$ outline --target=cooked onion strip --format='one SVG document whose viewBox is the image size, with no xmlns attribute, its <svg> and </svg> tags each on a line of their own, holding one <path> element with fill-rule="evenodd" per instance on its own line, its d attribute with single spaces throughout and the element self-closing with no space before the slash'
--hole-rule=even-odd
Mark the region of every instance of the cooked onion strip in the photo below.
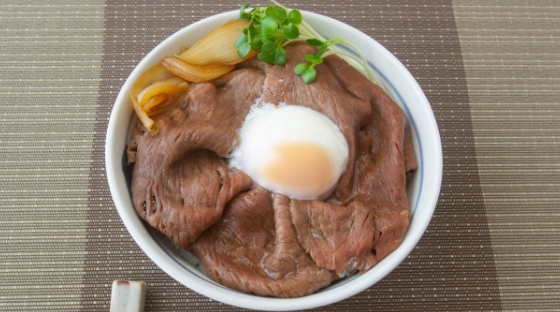
<svg viewBox="0 0 560 312">
<path fill-rule="evenodd" d="M 221 65 L 198 66 L 187 63 L 177 57 L 173 57 L 167 56 L 162 59 L 160 63 L 166 68 L 173 73 L 178 76 L 188 81 L 195 82 L 201 82 L 208 81 L 212 79 L 216 78 L 232 70 L 235 67 L 232 65 Z"/>
<path fill-rule="evenodd" d="M 148 115 L 148 116 L 152 116 L 154 115 L 150 113 L 153 108 L 169 100 L 170 96 L 168 94 L 164 93 L 160 93 L 153 96 L 143 105 L 140 102 L 139 104 L 142 108 Z"/>
<path fill-rule="evenodd" d="M 131 99 L 133 107 L 139 119 L 146 128 L 151 131 L 153 126 L 154 122 L 147 114 L 139 105 L 136 98 L 131 94 Z"/>
<path fill-rule="evenodd" d="M 170 100 L 165 101 L 158 103 L 159 104 L 153 106 L 146 110 L 146 113 L 150 116 L 154 116 L 164 112 L 170 108 L 171 107 L 173 107 L 176 102 L 172 99 Z M 149 105 L 149 102 L 146 104 Z M 157 100 L 158 99 L 154 100 L 157 101 Z"/>
<path fill-rule="evenodd" d="M 175 96 L 184 91 L 188 90 L 189 87 L 187 82 L 177 76 L 160 64 L 156 64 L 144 72 L 136 81 L 132 87 L 131 92 L 131 99 L 133 107 L 138 117 L 142 123 L 151 132 L 154 122 L 150 117 L 159 114 L 165 110 L 173 100 Z"/>
<path fill-rule="evenodd" d="M 171 97 L 187 89 L 188 85 L 184 80 L 178 77 L 174 77 L 166 80 L 160 81 L 155 82 L 144 89 L 137 95 L 138 101 L 140 106 L 146 111 L 146 105 L 150 99 L 156 96 L 161 94 L 165 94 Z"/>
<path fill-rule="evenodd" d="M 147 70 L 137 79 L 132 88 L 131 93 L 137 99 L 138 94 L 147 87 L 152 84 L 159 81 L 166 80 L 177 76 L 175 75 L 160 64 L 156 64 Z"/>
<path fill-rule="evenodd" d="M 227 22 L 223 25 L 213 30 L 204 37 L 198 41 L 191 47 L 177 57 L 190 64 L 199 66 L 216 65 L 233 65 L 257 55 L 257 51 L 251 50 L 245 58 L 240 58 L 234 45 L 237 39 L 242 32 L 249 24 L 249 20 L 245 19 L 235 19 Z"/>
</svg>

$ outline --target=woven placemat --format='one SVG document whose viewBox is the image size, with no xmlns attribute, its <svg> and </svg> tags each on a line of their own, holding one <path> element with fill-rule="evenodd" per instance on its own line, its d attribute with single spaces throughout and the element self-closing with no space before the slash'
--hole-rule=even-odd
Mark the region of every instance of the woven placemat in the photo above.
<svg viewBox="0 0 560 312">
<path fill-rule="evenodd" d="M 401 266 L 379 284 L 350 299 L 320 310 L 361 309 L 403 310 L 424 307 L 429 310 L 437 306 L 443 309 L 464 308 L 499 307 L 499 297 L 488 232 L 477 176 L 467 91 L 458 38 L 451 3 L 444 1 L 420 7 L 392 1 L 378 4 L 366 14 L 360 12 L 368 3 L 355 1 L 344 5 L 331 3 L 297 4 L 298 8 L 335 17 L 362 30 L 378 40 L 404 62 L 423 87 L 438 119 L 444 121 L 442 133 L 446 167 L 442 190 L 441 202 L 434 217 L 434 222 L 417 248 Z M 102 150 L 107 117 L 117 92 L 116 88 L 144 55 L 157 43 L 183 26 L 211 14 L 238 8 L 238 2 L 222 2 L 220 6 L 201 4 L 193 7 L 177 2 L 153 6 L 133 5 L 117 5 L 109 1 L 106 10 L 106 27 L 100 101 L 98 113 L 97 134 L 94 141 L 94 168 L 104 167 Z M 109 297 L 109 289 L 105 286 L 111 279 L 136 277 L 148 281 L 147 305 L 153 309 L 179 304 L 188 306 L 193 299 L 198 303 L 197 310 L 229 309 L 216 302 L 205 299 L 176 283 L 151 265 L 137 248 L 127 235 L 120 238 L 122 228 L 106 221 L 120 222 L 113 209 L 90 209 L 89 220 L 85 284 L 83 304 L 87 306 L 101 294 Z M 112 200 L 102 178 L 90 194 L 93 206 L 112 207 Z M 127 266 L 128 270 L 116 266 L 112 259 L 125 262 L 134 261 L 145 268 L 140 270 L 138 265 Z M 452 83 L 443 85 L 438 84 L 434 77 L 453 77 Z M 99 229 L 104 229 L 103 235 L 99 236 Z M 123 255 L 126 249 L 134 252 Z M 419 289 L 422 293 L 419 305 Z M 456 206 L 457 201 L 465 203 Z"/>
<path fill-rule="evenodd" d="M 432 222 L 417 247 L 399 267 L 379 283 L 353 297 L 316 311 L 491 310 L 557 310 L 560 297 L 560 243 L 556 229 L 560 221 L 560 143 L 560 116 L 558 84 L 560 80 L 560 4 L 556 1 L 410 1 L 320 1 L 309 3 L 282 1 L 284 5 L 331 16 L 359 29 L 381 43 L 407 67 L 420 84 L 432 106 L 439 125 L 444 155 L 444 173 L 440 198 Z M 147 281 L 146 311 L 243 311 L 206 298 L 175 282 L 147 258 L 128 234 L 114 207 L 105 176 L 104 149 L 107 121 L 119 89 L 138 62 L 159 42 L 186 25 L 213 14 L 238 9 L 240 3 L 228 0 L 214 3 L 171 0 L 159 2 L 119 1 L 32 1 L 24 3 L 0 0 L 0 94 L 6 103 L 0 106 L 0 275 L 0 310 L 61 310 L 108 311 L 112 282 L 115 278 Z"/>
<path fill-rule="evenodd" d="M 560 240 L 558 229 L 560 222 L 560 95 L 558 88 L 560 77 L 560 4 L 556 1 L 454 1 L 455 18 L 460 40 L 468 90 L 480 185 L 483 195 L 503 310 L 541 310 L 558 311 L 560 304 Z"/>
</svg>

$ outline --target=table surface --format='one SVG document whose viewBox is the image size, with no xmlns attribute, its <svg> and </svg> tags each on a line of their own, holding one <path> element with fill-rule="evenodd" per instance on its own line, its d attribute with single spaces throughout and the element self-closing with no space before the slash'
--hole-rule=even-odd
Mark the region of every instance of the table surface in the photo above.
<svg viewBox="0 0 560 312">
<path fill-rule="evenodd" d="M 469 310 L 556 310 L 560 305 L 560 96 L 560 3 L 556 1 L 466 0 L 413 1 L 394 0 L 322 1 L 281 1 L 286 5 L 334 17 L 363 31 L 381 43 L 405 65 L 420 84 L 430 102 L 439 125 L 444 155 L 444 172 L 440 198 L 431 223 L 417 247 L 399 267 L 379 283 L 353 297 L 318 310 L 336 311 Z M 239 7 L 239 2 L 227 0 L 213 2 L 181 0 L 151 1 L 0 1 L 0 9 L 0 199 L 0 310 L 61 310 L 108 311 L 112 281 L 118 279 L 147 281 L 146 311 L 241 311 L 199 295 L 173 280 L 147 258 L 126 231 L 116 211 L 107 184 L 104 166 L 104 141 L 109 114 L 119 89 L 135 65 L 159 42 L 182 27 L 207 16 Z"/>
</svg>

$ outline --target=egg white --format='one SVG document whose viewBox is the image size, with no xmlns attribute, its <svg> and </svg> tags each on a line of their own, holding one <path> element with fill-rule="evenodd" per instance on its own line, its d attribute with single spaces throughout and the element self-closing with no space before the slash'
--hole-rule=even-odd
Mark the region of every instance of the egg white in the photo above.
<svg viewBox="0 0 560 312">
<path fill-rule="evenodd" d="M 230 156 L 230 166 L 243 171 L 249 175 L 255 183 L 273 192 L 285 194 L 294 199 L 306 200 L 319 199 L 326 196 L 335 186 L 340 176 L 344 172 L 348 159 L 348 145 L 344 136 L 336 125 L 326 116 L 309 108 L 298 105 L 294 105 L 265 103 L 260 105 L 254 105 L 245 120 L 239 134 L 240 138 L 239 145 Z M 303 187 L 297 188 L 279 183 L 270 179 L 263 175 L 262 168 L 268 166 L 278 160 L 277 149 L 279 145 L 293 143 L 300 144 L 312 144 L 321 148 L 331 160 L 330 174 L 327 183 L 320 189 L 313 187 Z"/>
</svg>

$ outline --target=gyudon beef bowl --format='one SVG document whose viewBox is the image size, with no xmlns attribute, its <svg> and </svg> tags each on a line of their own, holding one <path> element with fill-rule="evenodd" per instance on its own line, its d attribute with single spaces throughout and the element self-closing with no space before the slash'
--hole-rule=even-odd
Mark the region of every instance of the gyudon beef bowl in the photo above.
<svg viewBox="0 0 560 312">
<path fill-rule="evenodd" d="M 237 28 L 234 43 L 239 60 L 215 64 L 209 55 L 221 49 L 213 48 L 201 52 L 200 43 L 234 31 L 234 27 L 248 28 L 248 21 L 238 22 L 240 11 L 214 15 L 180 30 L 160 44 L 141 61 L 126 81 L 113 106 L 106 137 L 107 180 L 118 212 L 130 234 L 141 248 L 163 271 L 192 290 L 224 303 L 259 310 L 296 310 L 328 305 L 363 291 L 387 275 L 407 256 L 420 239 L 432 216 L 439 193 L 443 164 L 438 130 L 430 105 L 415 80 L 397 59 L 373 39 L 344 23 L 310 12 L 302 12 L 304 22 L 286 10 L 286 24 L 295 23 L 305 35 L 307 23 L 318 32 L 318 41 L 297 40 L 295 34 L 273 49 L 282 51 L 261 55 L 258 52 L 271 51 L 262 42 L 248 50 Z M 332 55 L 322 44 L 343 38 L 348 42 Z"/>
</svg>

